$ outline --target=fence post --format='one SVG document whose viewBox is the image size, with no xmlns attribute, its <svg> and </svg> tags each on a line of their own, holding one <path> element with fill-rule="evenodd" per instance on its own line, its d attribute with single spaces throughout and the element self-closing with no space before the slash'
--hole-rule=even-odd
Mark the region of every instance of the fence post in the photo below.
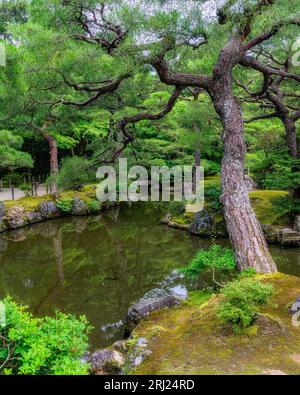
<svg viewBox="0 0 300 395">
<path fill-rule="evenodd" d="M 15 198 L 15 194 L 14 185 L 11 185 L 12 199 L 14 202 Z"/>
</svg>

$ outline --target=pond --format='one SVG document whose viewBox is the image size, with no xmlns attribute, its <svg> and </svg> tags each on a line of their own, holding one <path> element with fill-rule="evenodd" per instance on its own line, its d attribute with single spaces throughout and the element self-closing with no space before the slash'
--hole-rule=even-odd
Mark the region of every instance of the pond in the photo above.
<svg viewBox="0 0 300 395">
<path fill-rule="evenodd" d="M 84 314 L 95 328 L 90 339 L 93 348 L 106 347 L 122 337 L 124 319 L 129 306 L 140 299 L 144 294 L 154 288 L 174 288 L 178 291 L 185 292 L 181 280 L 172 275 L 175 269 L 187 263 L 196 251 L 210 246 L 211 240 L 190 236 L 186 233 L 158 224 L 163 215 L 162 207 L 144 203 L 111 211 L 96 217 L 72 217 L 50 221 L 1 235 L 0 240 L 0 299 L 7 295 L 11 296 L 18 302 L 29 306 L 34 315 L 39 316 L 53 313 L 58 310 L 79 315 Z M 300 276 L 300 249 L 282 249 L 273 246 L 271 250 L 280 271 Z M 227 244 L 227 240 L 218 240 L 222 244 Z"/>
</svg>

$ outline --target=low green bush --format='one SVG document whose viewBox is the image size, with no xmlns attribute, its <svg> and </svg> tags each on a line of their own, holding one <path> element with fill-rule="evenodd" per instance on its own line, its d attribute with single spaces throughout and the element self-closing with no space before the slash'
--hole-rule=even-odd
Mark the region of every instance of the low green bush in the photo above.
<svg viewBox="0 0 300 395">
<path fill-rule="evenodd" d="M 211 209 L 215 212 L 220 212 L 222 209 L 222 205 L 220 201 L 221 191 L 221 187 L 212 185 L 213 186 L 206 187 L 204 192 L 205 200 L 205 201 Z"/>
<path fill-rule="evenodd" d="M 258 280 L 254 278 L 245 277 L 234 281 L 228 284 L 223 288 L 222 292 L 225 296 L 225 300 L 219 308 L 217 314 L 222 324 L 231 324 L 234 333 L 239 334 L 253 323 L 258 312 L 259 305 L 266 305 L 269 301 L 273 293 L 273 286 L 269 284 L 263 284 Z"/>
<path fill-rule="evenodd" d="M 26 196 L 30 196 L 32 193 L 32 188 L 31 184 L 24 183 L 20 185 L 19 188 L 20 190 L 24 192 Z"/>
<path fill-rule="evenodd" d="M 85 317 L 81 317 L 77 319 L 73 316 L 57 312 L 54 317 L 35 318 L 28 312 L 26 307 L 20 306 L 15 303 L 10 298 L 6 298 L 0 305 L 2 312 L 0 322 L 0 373 L 8 374 L 27 375 L 88 375 L 89 365 L 80 361 L 80 359 L 88 349 L 88 335 L 91 329 Z"/>
<path fill-rule="evenodd" d="M 181 271 L 186 277 L 195 278 L 199 277 L 204 271 L 210 272 L 214 283 L 219 286 L 221 285 L 216 280 L 216 274 L 227 274 L 234 273 L 236 270 L 235 256 L 232 250 L 227 248 L 224 248 L 215 244 L 207 250 L 200 250 L 186 267 L 180 269 Z"/>
<path fill-rule="evenodd" d="M 94 214 L 98 213 L 101 209 L 101 202 L 97 200 L 91 200 L 87 202 L 87 206 L 89 213 Z"/>
<path fill-rule="evenodd" d="M 64 213 L 70 213 L 72 211 L 73 207 L 73 200 L 71 199 L 67 199 L 63 200 L 57 200 L 55 201 L 56 205 L 59 209 L 61 211 Z"/>
</svg>

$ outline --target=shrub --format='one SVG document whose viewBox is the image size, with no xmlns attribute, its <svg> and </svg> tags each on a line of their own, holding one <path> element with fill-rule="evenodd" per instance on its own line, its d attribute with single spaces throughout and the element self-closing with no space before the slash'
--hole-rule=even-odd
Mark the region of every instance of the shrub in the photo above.
<svg viewBox="0 0 300 395">
<path fill-rule="evenodd" d="M 61 313 L 56 313 L 54 317 L 35 318 L 28 312 L 26 307 L 19 306 L 8 297 L 3 302 L 5 309 L 5 319 L 0 326 L 0 370 L 7 374 L 48 375 L 88 375 L 89 364 L 81 363 L 80 359 L 87 350 L 88 346 L 88 334 L 91 329 L 84 316 L 77 319 L 74 316 Z"/>
<path fill-rule="evenodd" d="M 24 183 L 20 185 L 19 188 L 20 190 L 24 192 L 26 196 L 30 196 L 32 192 L 32 188 L 31 184 Z"/>
<path fill-rule="evenodd" d="M 87 207 L 89 212 L 93 214 L 96 213 L 98 213 L 101 209 L 101 202 L 97 200 L 91 200 L 87 202 Z"/>
<path fill-rule="evenodd" d="M 80 157 L 75 156 L 73 157 L 64 159 L 60 171 L 56 177 L 56 181 L 58 186 L 60 190 L 79 190 L 86 184 L 90 182 L 94 181 L 94 173 L 89 168 L 90 163 L 87 159 Z"/>
<path fill-rule="evenodd" d="M 234 254 L 232 250 L 220 246 L 215 244 L 208 250 L 200 250 L 187 266 L 181 269 L 181 271 L 185 276 L 193 278 L 197 277 L 205 271 L 212 273 L 213 282 L 219 286 L 221 285 L 216 281 L 215 274 L 229 274 L 235 272 L 236 266 Z"/>
<path fill-rule="evenodd" d="M 217 186 L 209 186 L 211 187 L 206 187 L 204 192 L 205 196 L 205 200 L 208 204 L 210 208 L 214 210 L 216 212 L 220 212 L 222 209 L 222 205 L 220 201 L 221 191 L 221 187 Z"/>
<path fill-rule="evenodd" d="M 263 284 L 256 279 L 250 278 L 243 278 L 227 284 L 223 289 L 222 292 L 225 296 L 225 302 L 219 307 L 217 315 L 223 324 L 230 323 L 232 326 L 234 333 L 240 333 L 252 324 L 258 312 L 258 306 L 267 304 L 269 301 L 273 293 L 273 286 L 269 284 Z"/>
<path fill-rule="evenodd" d="M 72 211 L 73 207 L 73 200 L 71 199 L 67 199 L 65 200 L 56 200 L 56 205 L 59 209 L 61 211 L 64 213 L 70 213 Z"/>
</svg>

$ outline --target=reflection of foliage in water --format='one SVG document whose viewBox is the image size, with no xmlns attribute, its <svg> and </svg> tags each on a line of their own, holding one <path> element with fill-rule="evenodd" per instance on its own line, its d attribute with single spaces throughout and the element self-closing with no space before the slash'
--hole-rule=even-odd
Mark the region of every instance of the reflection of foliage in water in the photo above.
<svg viewBox="0 0 300 395">
<path fill-rule="evenodd" d="M 61 219 L 34 226 L 17 233 L 9 233 L 7 237 L 14 240 L 8 240 L 7 250 L 3 253 L 0 269 L 0 297 L 10 293 L 17 301 L 29 304 L 32 311 L 38 315 L 53 313 L 55 309 L 87 315 L 91 322 L 99 329 L 107 324 L 123 320 L 130 304 L 135 302 L 145 293 L 156 286 L 175 268 L 189 260 L 200 241 L 191 239 L 186 235 L 160 226 L 161 212 L 146 205 L 142 207 L 138 205 L 130 208 L 125 207 L 118 212 L 111 212 L 98 217 Z M 33 285 L 25 287 L 25 283 Z"/>
<path fill-rule="evenodd" d="M 129 305 L 135 302 L 151 289 L 157 287 L 176 268 L 189 262 L 196 251 L 210 246 L 210 240 L 192 237 L 187 234 L 159 225 L 159 221 L 163 216 L 163 205 L 154 205 L 150 204 L 126 206 L 96 217 L 82 218 L 73 217 L 46 222 L 6 234 L 0 259 L 0 298 L 6 295 L 12 295 L 16 301 L 29 305 L 34 314 L 39 315 L 52 314 L 56 309 L 77 314 L 85 314 L 96 329 L 92 339 L 93 343 L 99 347 L 109 344 L 121 334 L 122 328 L 111 325 L 124 319 Z M 289 253 L 284 252 L 280 259 L 286 259 Z M 101 328 L 108 328 L 101 332 Z M 226 240 L 220 243 L 227 244 Z M 291 258 L 291 262 L 296 260 Z"/>
</svg>

